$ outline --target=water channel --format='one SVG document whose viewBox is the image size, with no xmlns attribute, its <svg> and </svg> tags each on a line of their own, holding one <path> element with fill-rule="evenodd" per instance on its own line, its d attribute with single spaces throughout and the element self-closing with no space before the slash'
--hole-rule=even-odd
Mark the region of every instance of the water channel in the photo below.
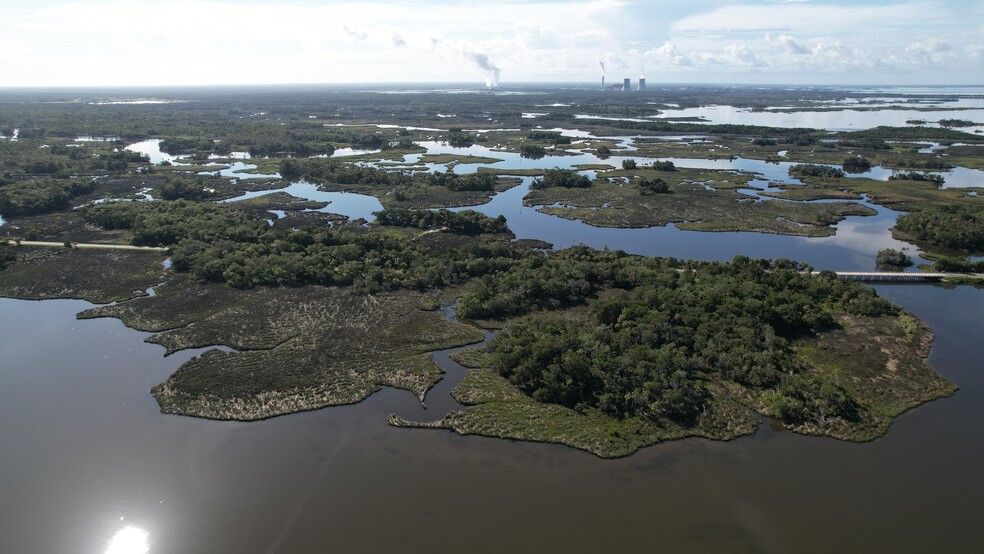
<svg viewBox="0 0 984 554">
<path fill-rule="evenodd" d="M 756 435 L 725 443 L 691 439 L 658 445 L 621 460 L 605 460 L 562 446 L 460 436 L 446 431 L 396 429 L 385 423 L 389 413 L 417 419 L 437 419 L 456 406 L 447 394 L 464 372 L 441 351 L 434 356 L 447 377 L 427 395 L 425 408 L 411 393 L 386 388 L 362 403 L 248 423 L 212 421 L 161 414 L 149 390 L 199 351 L 183 351 L 164 358 L 162 347 L 143 342 L 148 334 L 129 329 L 116 319 L 75 320 L 91 304 L 75 300 L 32 302 L 0 298 L 0 494 L 4 496 L 0 552 L 102 552 L 122 529 L 137 529 L 154 552 L 431 552 L 844 551 L 983 551 L 984 484 L 978 462 L 984 454 L 984 386 L 980 346 L 984 341 L 984 289 L 922 285 L 881 285 L 875 290 L 926 320 L 937 336 L 928 362 L 961 388 L 955 396 L 922 406 L 899 417 L 885 437 L 862 445 L 775 431 L 765 420 Z M 878 216 L 846 218 L 833 238 L 815 239 L 746 233 L 694 233 L 673 228 L 602 229 L 545 215 L 522 205 L 529 179 L 476 208 L 491 215 L 505 214 L 518 237 L 543 239 L 562 247 L 576 242 L 655 255 L 727 260 L 737 254 L 793 258 L 831 269 L 871 269 L 876 250 L 899 244 L 887 234 L 896 213 L 876 206 Z M 375 198 L 318 191 L 312 184 L 294 183 L 286 190 L 298 196 L 332 202 L 327 209 L 369 218 Z M 764 164 L 778 175 L 763 174 L 762 184 L 781 176 L 782 166 Z"/>
</svg>

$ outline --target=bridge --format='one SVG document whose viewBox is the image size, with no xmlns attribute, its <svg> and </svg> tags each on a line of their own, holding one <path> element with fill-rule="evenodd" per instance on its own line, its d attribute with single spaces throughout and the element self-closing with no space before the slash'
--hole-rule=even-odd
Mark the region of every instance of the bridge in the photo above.
<svg viewBox="0 0 984 554">
<path fill-rule="evenodd" d="M 911 282 L 936 282 L 945 280 L 949 278 L 959 278 L 984 279 L 984 275 L 980 274 L 948 273 L 920 272 L 853 272 L 837 271 L 836 273 L 841 279 L 868 282 L 894 282 L 898 283 Z"/>
</svg>

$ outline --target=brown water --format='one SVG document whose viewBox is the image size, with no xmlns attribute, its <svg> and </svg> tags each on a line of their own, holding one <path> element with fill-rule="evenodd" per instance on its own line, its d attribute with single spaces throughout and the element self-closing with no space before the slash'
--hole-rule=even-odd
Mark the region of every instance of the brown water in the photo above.
<svg viewBox="0 0 984 554">
<path fill-rule="evenodd" d="M 920 407 L 899 418 L 885 438 L 863 445 L 773 431 L 766 423 L 757 435 L 727 443 L 687 440 L 658 445 L 621 460 L 604 460 L 566 447 L 460 436 L 444 431 L 395 429 L 385 424 L 388 413 L 437 418 L 448 408 L 447 383 L 431 393 L 425 412 L 410 393 L 387 389 L 360 404 L 248 423 L 218 422 L 160 414 L 148 390 L 192 355 L 187 352 L 164 358 L 160 347 L 140 342 L 147 335 L 126 328 L 117 320 L 75 321 L 74 314 L 89 305 L 79 301 L 25 302 L 0 298 L 0 552 L 104 552 L 113 534 L 130 524 L 147 532 L 152 552 L 342 552 L 715 551 L 983 551 L 984 487 L 980 463 L 984 450 L 984 383 L 980 345 L 984 343 L 984 290 L 922 286 L 881 286 L 878 292 L 927 320 L 937 335 L 930 362 L 962 388 L 955 396 Z"/>
</svg>

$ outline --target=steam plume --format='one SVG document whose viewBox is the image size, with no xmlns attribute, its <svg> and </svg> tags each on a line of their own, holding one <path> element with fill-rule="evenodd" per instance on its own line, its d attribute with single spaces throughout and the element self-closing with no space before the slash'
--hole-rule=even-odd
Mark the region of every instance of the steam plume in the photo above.
<svg viewBox="0 0 984 554">
<path fill-rule="evenodd" d="M 478 53 L 466 51 L 464 53 L 465 57 L 477 64 L 485 73 L 485 81 L 487 87 L 497 87 L 499 84 L 501 70 L 496 64 L 492 62 L 488 55 L 480 52 Z"/>
</svg>

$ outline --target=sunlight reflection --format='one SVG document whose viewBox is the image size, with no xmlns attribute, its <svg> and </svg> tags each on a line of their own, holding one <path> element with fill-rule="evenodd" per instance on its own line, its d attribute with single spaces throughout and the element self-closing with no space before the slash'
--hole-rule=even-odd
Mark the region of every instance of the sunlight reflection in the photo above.
<svg viewBox="0 0 984 554">
<path fill-rule="evenodd" d="M 106 554 L 145 554 L 149 552 L 149 533 L 143 530 L 133 526 L 127 526 L 116 533 L 110 541 Z"/>
</svg>

